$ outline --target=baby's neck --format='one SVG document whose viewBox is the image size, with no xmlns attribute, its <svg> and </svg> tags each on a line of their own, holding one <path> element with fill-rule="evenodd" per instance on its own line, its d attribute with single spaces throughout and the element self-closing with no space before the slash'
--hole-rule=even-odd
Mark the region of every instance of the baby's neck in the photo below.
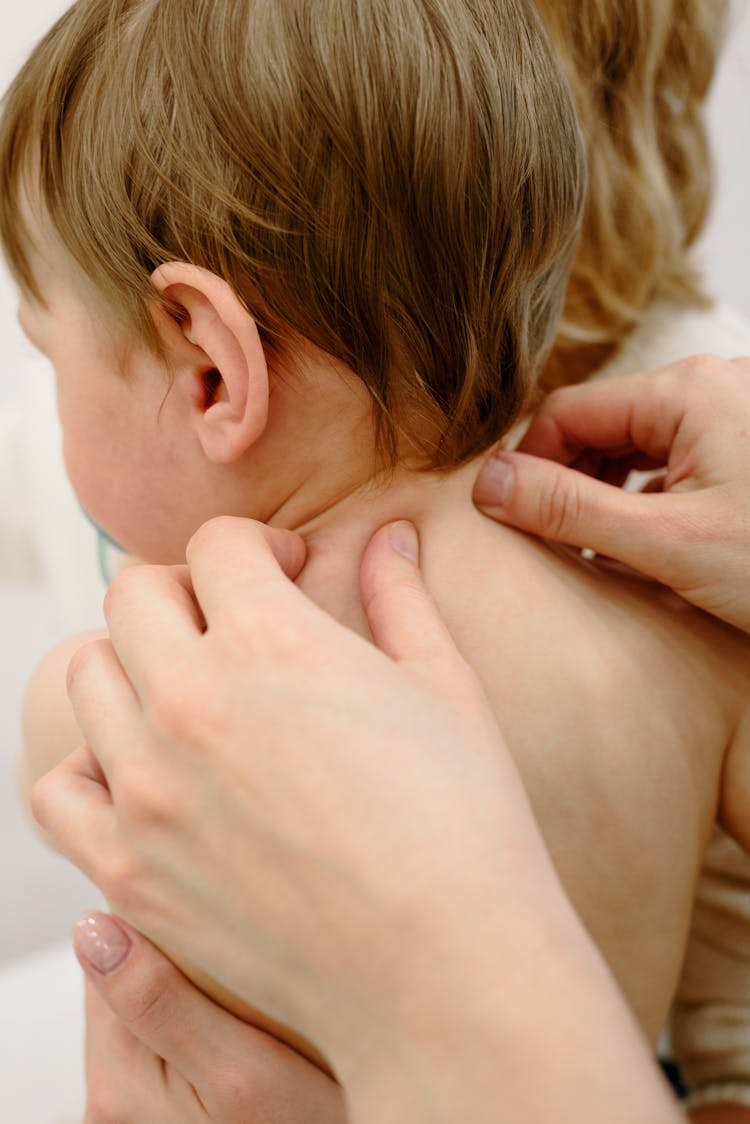
<svg viewBox="0 0 750 1124">
<path fill-rule="evenodd" d="M 305 539 L 309 551 L 307 565 L 297 584 L 319 605 L 339 620 L 358 631 L 367 632 L 359 596 L 359 572 L 362 555 L 372 535 L 386 523 L 400 519 L 410 519 L 423 537 L 436 520 L 447 518 L 449 509 L 470 509 L 473 485 L 479 466 L 473 462 L 449 473 L 422 473 L 399 469 L 386 482 L 374 481 L 358 488 L 308 521 L 294 527 Z"/>
</svg>

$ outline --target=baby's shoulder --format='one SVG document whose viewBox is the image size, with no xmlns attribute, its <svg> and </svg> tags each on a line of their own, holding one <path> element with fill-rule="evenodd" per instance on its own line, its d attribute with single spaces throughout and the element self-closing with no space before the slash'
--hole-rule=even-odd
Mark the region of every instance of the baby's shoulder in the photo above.
<svg viewBox="0 0 750 1124">
<path fill-rule="evenodd" d="M 750 640 L 689 607 L 658 585 L 615 573 L 481 518 L 463 523 L 462 533 L 435 539 L 426 576 L 456 641 L 506 715 L 518 711 L 524 715 L 546 713 L 581 729 L 583 714 L 590 728 L 613 727 L 667 737 L 675 729 L 690 743 L 721 754 L 750 694 Z"/>
</svg>

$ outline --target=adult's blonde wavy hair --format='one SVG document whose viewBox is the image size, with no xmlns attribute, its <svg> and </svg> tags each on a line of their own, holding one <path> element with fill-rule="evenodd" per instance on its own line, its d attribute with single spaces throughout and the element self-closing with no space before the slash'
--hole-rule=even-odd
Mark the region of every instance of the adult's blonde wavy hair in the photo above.
<svg viewBox="0 0 750 1124">
<path fill-rule="evenodd" d="M 576 381 L 591 373 L 616 351 L 653 301 L 666 300 L 682 306 L 709 304 L 689 252 L 704 224 L 711 192 L 711 168 L 702 106 L 713 76 L 727 21 L 728 0 L 536 0 L 573 91 L 587 147 L 589 185 L 582 231 L 569 282 L 564 314 L 555 348 L 546 367 L 543 382 L 546 388 Z"/>
<path fill-rule="evenodd" d="M 514 420 L 554 339 L 585 192 L 585 158 L 571 93 L 532 0 L 79 0 L 38 46 L 6 95 L 0 125 L 0 233 L 9 263 L 24 288 L 37 291 L 28 260 L 24 200 L 34 202 L 120 322 L 156 347 L 152 270 L 170 259 L 187 260 L 228 280 L 260 324 L 267 346 L 282 347 L 290 332 L 310 341 L 360 376 L 372 396 L 382 448 L 394 462 L 404 432 L 430 468 L 455 466 L 496 442 Z M 420 448 L 426 418 L 436 436 Z"/>
</svg>

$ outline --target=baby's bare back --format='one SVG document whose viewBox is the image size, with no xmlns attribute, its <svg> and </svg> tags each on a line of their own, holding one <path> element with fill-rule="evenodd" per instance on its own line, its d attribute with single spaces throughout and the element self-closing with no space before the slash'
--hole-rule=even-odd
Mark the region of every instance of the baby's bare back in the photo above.
<svg viewBox="0 0 750 1124">
<path fill-rule="evenodd" d="M 649 584 L 608 574 L 486 520 L 473 509 L 460 486 L 441 503 L 412 514 L 420 529 L 424 575 L 460 649 L 481 678 L 524 780 L 551 854 L 571 899 L 619 981 L 647 1035 L 655 1043 L 665 1023 L 681 967 L 702 854 L 716 816 L 722 767 L 750 692 L 750 642 Z M 352 626 L 366 630 L 358 599 L 358 556 L 354 553 L 345 565 L 339 557 L 333 584 L 324 562 L 303 584 L 306 592 Z M 201 984 L 237 1013 L 273 1031 L 322 1065 L 315 1048 L 203 979 Z M 338 590 L 332 600 L 326 582 Z"/>
<path fill-rule="evenodd" d="M 575 905 L 630 1000 L 646 1033 L 655 1041 L 663 1027 L 677 980 L 688 932 L 695 882 L 719 802 L 722 768 L 750 697 L 750 641 L 641 582 L 613 577 L 483 518 L 469 503 L 475 469 L 471 466 L 409 509 L 410 494 L 396 498 L 394 511 L 368 512 L 350 549 L 319 550 L 311 541 L 311 560 L 301 582 L 307 593 L 348 624 L 367 632 L 357 592 L 360 552 L 374 527 L 397 514 L 413 518 L 420 528 L 424 576 L 460 648 L 481 678 L 524 780 L 557 869 Z M 63 678 L 74 643 L 60 648 L 41 666 L 27 706 L 26 749 L 29 784 L 80 741 L 65 696 Z M 231 1010 L 290 1043 L 324 1066 L 316 1049 L 185 965 L 192 978 Z M 60 738 L 60 716 L 65 711 L 71 727 L 69 746 Z"/>
<path fill-rule="evenodd" d="M 716 816 L 722 766 L 750 694 L 750 641 L 648 584 L 607 574 L 467 512 L 424 532 L 426 577 L 461 650 L 481 677 L 524 780 L 554 861 L 574 904 L 620 982 L 647 1034 L 654 1041 L 663 1027 L 681 966 L 702 854 Z"/>
</svg>

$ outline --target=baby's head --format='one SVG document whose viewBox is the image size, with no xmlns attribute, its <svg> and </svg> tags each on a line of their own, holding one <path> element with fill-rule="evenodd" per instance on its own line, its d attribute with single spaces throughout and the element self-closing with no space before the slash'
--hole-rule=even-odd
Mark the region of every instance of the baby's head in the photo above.
<svg viewBox="0 0 750 1124">
<path fill-rule="evenodd" d="M 21 320 L 56 366 L 68 470 L 85 506 L 116 538 L 147 556 L 174 554 L 222 493 L 223 509 L 267 518 L 296 471 L 314 472 L 356 434 L 352 454 L 368 450 L 370 468 L 406 461 L 418 468 L 445 469 L 461 464 L 499 439 L 518 415 L 553 339 L 581 213 L 585 177 L 582 144 L 568 88 L 529 0 L 79 0 L 39 45 L 7 94 L 0 129 L 0 237 L 24 296 Z M 174 543 L 164 550 L 138 529 L 160 521 L 175 526 Z"/>
</svg>

